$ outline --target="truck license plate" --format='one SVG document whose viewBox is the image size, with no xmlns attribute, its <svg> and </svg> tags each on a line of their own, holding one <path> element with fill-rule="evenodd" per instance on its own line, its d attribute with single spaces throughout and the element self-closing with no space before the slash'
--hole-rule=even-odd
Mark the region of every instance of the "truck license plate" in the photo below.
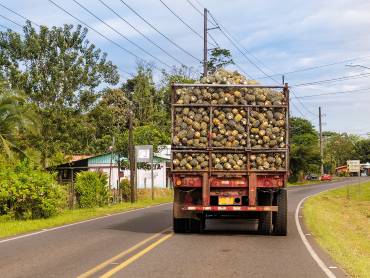
<svg viewBox="0 0 370 278">
<path fill-rule="evenodd" d="M 232 197 L 219 197 L 218 202 L 219 205 L 233 205 L 234 203 L 234 198 Z"/>
</svg>

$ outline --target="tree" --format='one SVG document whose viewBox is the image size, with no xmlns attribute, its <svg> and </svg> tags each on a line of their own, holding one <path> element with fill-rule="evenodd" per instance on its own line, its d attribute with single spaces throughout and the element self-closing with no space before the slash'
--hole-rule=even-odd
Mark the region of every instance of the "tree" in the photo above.
<svg viewBox="0 0 370 278">
<path fill-rule="evenodd" d="M 8 158 L 12 158 L 15 151 L 16 153 L 24 153 L 20 145 L 23 136 L 30 133 L 37 134 L 38 130 L 38 119 L 35 113 L 30 108 L 30 107 L 20 93 L 9 89 L 7 83 L 0 80 L 0 148 L 2 152 L 6 154 Z"/>
<path fill-rule="evenodd" d="M 318 172 L 320 165 L 320 155 L 318 143 L 318 135 L 313 126 L 308 120 L 296 117 L 290 118 L 290 142 L 291 146 L 290 153 L 290 170 L 292 175 L 292 179 L 303 179 L 304 173 L 313 172 Z"/>
<path fill-rule="evenodd" d="M 359 137 L 354 135 L 350 135 L 346 133 L 334 133 L 325 137 L 324 148 L 325 159 L 326 163 L 331 165 L 332 172 L 334 168 L 342 165 L 346 165 L 346 160 L 356 159 L 357 155 L 355 147 L 356 143 L 361 139 Z"/>
<path fill-rule="evenodd" d="M 208 72 L 212 74 L 213 73 L 219 69 L 231 64 L 235 64 L 232 58 L 230 50 L 224 49 L 217 47 L 213 48 L 211 52 L 211 56 L 208 62 L 207 61 L 207 66 Z"/>
<path fill-rule="evenodd" d="M 121 89 L 106 89 L 102 97 L 97 104 L 88 115 L 89 122 L 93 128 L 93 136 L 94 138 L 89 145 L 91 151 L 98 152 L 102 152 L 106 151 L 108 147 L 112 145 L 113 137 L 117 137 L 125 130 L 127 125 L 130 106 L 129 102 Z"/>
<path fill-rule="evenodd" d="M 119 79 L 117 67 L 107 60 L 107 55 L 97 48 L 86 39 L 87 29 L 80 26 L 67 25 L 49 28 L 45 26 L 41 26 L 38 33 L 30 22 L 26 23 L 23 37 L 16 33 L 9 31 L 0 34 L 0 74 L 8 80 L 13 88 L 18 88 L 24 90 L 27 99 L 35 104 L 36 110 L 41 117 L 41 134 L 32 138 L 33 144 L 41 151 L 44 164 L 46 164 L 46 159 L 61 149 L 67 152 L 83 151 L 89 139 L 90 131 L 83 122 L 85 118 L 81 117 L 82 113 L 89 111 L 99 95 L 98 89 L 104 84 L 116 84 Z"/>
<path fill-rule="evenodd" d="M 356 159 L 357 158 L 360 159 L 361 162 L 364 163 L 370 162 L 370 139 L 364 139 L 359 141 L 355 143 L 355 148 L 357 155 Z"/>
</svg>

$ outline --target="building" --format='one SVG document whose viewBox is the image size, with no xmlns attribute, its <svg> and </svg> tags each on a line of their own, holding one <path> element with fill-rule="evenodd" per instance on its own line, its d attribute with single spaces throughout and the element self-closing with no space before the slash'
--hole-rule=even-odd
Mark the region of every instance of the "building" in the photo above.
<svg viewBox="0 0 370 278">
<path fill-rule="evenodd" d="M 363 176 L 370 176 L 370 163 L 368 162 L 366 163 L 364 163 L 360 164 L 361 174 Z M 339 175 L 344 173 L 348 173 L 348 166 L 346 165 L 342 165 L 344 166 L 340 166 L 336 168 L 335 169 L 336 175 Z"/>
<path fill-rule="evenodd" d="M 70 162 L 53 167 L 49 170 L 55 170 L 58 174 L 58 180 L 61 182 L 72 182 L 78 172 L 85 171 L 100 171 L 107 174 L 109 183 L 112 188 L 117 188 L 121 179 L 125 178 L 130 179 L 130 173 L 129 169 L 123 169 L 123 167 L 119 168 L 118 164 L 125 165 L 128 161 L 126 157 L 119 157 L 118 154 L 110 153 L 104 153 L 106 154 L 81 156 L 80 158 L 73 156 Z M 163 187 L 161 188 L 169 187 L 169 159 L 166 155 L 166 153 L 160 153 L 159 155 L 155 154 L 153 158 L 154 168 L 153 166 L 154 186 L 157 187 Z M 137 188 L 151 188 L 151 171 L 144 169 L 137 169 Z M 121 160 L 121 164 L 117 162 Z"/>
</svg>

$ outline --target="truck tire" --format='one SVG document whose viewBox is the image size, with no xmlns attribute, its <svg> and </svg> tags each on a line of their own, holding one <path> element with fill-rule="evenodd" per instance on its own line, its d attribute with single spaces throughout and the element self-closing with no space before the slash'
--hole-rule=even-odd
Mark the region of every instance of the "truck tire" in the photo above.
<svg viewBox="0 0 370 278">
<path fill-rule="evenodd" d="M 270 235 L 272 231 L 272 212 L 260 212 L 259 215 L 258 229 L 258 233 L 264 235 Z M 267 193 L 260 193 L 259 200 L 259 205 L 264 205 L 269 206 L 273 203 L 272 202 L 271 194 Z"/>
<path fill-rule="evenodd" d="M 274 205 L 278 206 L 278 210 L 277 212 L 273 212 L 273 234 L 275 235 L 282 236 L 286 236 L 287 234 L 287 190 L 284 188 L 278 191 L 275 196 Z"/>
<path fill-rule="evenodd" d="M 174 216 L 173 221 L 173 229 L 174 233 L 185 233 L 187 231 L 188 227 L 188 225 L 189 219 L 183 218 L 175 218 Z"/>
<path fill-rule="evenodd" d="M 259 220 L 258 225 L 258 233 L 264 235 L 270 235 L 272 230 L 272 213 L 270 212 L 260 212 Z"/>
<path fill-rule="evenodd" d="M 191 219 L 189 219 L 189 231 L 192 233 L 200 233 L 201 231 L 201 220 Z"/>
</svg>

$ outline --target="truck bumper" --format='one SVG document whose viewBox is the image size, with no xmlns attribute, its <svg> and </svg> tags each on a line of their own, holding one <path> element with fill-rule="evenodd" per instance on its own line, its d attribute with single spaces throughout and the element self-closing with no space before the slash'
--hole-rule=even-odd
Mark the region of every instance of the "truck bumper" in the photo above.
<svg viewBox="0 0 370 278">
<path fill-rule="evenodd" d="M 216 212 L 223 211 L 278 211 L 278 207 L 276 206 L 198 206 L 184 205 L 179 208 L 183 211 L 196 211 L 200 212 L 207 211 L 218 211 Z"/>
</svg>

